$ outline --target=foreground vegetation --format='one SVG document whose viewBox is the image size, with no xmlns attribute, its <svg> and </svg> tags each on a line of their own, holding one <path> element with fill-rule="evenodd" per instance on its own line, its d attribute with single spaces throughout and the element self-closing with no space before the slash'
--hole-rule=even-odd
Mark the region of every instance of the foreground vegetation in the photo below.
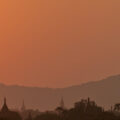
<svg viewBox="0 0 120 120">
<path fill-rule="evenodd" d="M 95 102 L 94 101 L 90 101 L 89 97 L 88 100 L 82 100 L 79 102 L 75 103 L 74 107 L 68 110 L 64 108 L 60 107 L 56 108 L 57 109 L 53 112 L 46 112 L 42 114 L 37 116 L 34 120 L 120 120 L 120 116 L 119 115 L 115 115 L 114 111 L 110 110 L 112 111 L 103 111 L 105 110 L 101 107 L 97 106 Z"/>
</svg>

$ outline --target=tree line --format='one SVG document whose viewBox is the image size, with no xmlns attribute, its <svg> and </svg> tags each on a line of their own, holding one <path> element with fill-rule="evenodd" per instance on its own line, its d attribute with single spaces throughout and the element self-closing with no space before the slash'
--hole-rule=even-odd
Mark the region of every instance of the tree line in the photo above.
<svg viewBox="0 0 120 120">
<path fill-rule="evenodd" d="M 33 120 L 116 120 L 120 120 L 120 118 L 119 114 L 116 114 L 117 112 L 120 113 L 119 112 L 115 110 L 118 108 L 118 104 L 115 105 L 115 109 L 113 111 L 112 109 L 108 111 L 106 111 L 101 107 L 97 105 L 93 100 L 92 102 L 89 98 L 86 100 L 81 100 L 80 102 L 76 102 L 74 105 L 74 107 L 70 109 L 68 109 L 61 107 L 62 106 L 56 108 L 55 111 L 51 111 L 45 112 L 39 115 L 35 118 Z M 28 120 L 31 120 L 32 120 L 32 118 L 30 119 L 30 116 Z"/>
</svg>

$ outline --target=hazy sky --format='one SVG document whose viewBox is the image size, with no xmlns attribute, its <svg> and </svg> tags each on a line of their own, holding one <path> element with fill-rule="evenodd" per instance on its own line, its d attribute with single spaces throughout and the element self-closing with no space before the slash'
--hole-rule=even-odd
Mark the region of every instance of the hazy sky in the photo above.
<svg viewBox="0 0 120 120">
<path fill-rule="evenodd" d="M 78 84 L 89 81 L 98 80 L 107 76 L 120 73 L 120 0 L 0 0 L 0 82 L 8 84 L 16 84 L 32 86 L 53 87 L 63 87 Z"/>
</svg>

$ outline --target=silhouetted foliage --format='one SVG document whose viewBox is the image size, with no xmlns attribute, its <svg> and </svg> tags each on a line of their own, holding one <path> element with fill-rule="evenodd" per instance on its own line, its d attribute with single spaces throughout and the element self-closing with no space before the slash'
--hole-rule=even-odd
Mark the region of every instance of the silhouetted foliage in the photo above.
<svg viewBox="0 0 120 120">
<path fill-rule="evenodd" d="M 34 120 L 60 120 L 60 118 L 57 114 L 53 113 L 46 112 L 48 113 L 44 113 L 36 117 Z"/>
<path fill-rule="evenodd" d="M 120 110 L 120 103 L 117 103 L 116 105 L 115 103 L 114 110 L 119 112 Z"/>
<path fill-rule="evenodd" d="M 55 112 L 48 112 L 40 115 L 35 118 L 34 120 L 120 120 L 120 117 L 118 116 L 114 116 L 116 115 L 112 112 L 104 111 L 102 107 L 97 106 L 95 102 L 94 101 L 90 101 L 89 97 L 87 100 L 81 100 L 80 102 L 76 102 L 74 106 L 75 107 L 68 110 L 64 109 L 60 107 L 56 108 Z"/>
</svg>

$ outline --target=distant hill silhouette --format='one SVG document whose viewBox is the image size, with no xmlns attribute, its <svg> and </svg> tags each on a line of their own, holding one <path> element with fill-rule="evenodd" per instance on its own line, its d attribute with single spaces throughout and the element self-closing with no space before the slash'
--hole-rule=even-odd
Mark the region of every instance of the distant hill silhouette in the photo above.
<svg viewBox="0 0 120 120">
<path fill-rule="evenodd" d="M 21 109 L 20 108 L 22 105 L 22 101 L 24 100 L 26 107 L 29 108 L 40 109 L 41 111 L 46 110 L 55 109 L 59 104 L 61 98 L 63 96 L 66 107 L 72 107 L 75 102 L 80 100 L 80 99 L 89 97 L 93 100 L 95 100 L 97 104 L 102 106 L 106 108 L 110 108 L 112 104 L 113 105 L 118 102 L 120 102 L 120 75 L 115 75 L 117 76 L 112 76 L 107 78 L 100 81 L 95 82 L 91 82 L 77 86 L 73 86 L 71 87 L 54 89 L 50 88 L 29 87 L 15 86 L 8 86 L 1 84 L 0 85 L 0 101 L 2 101 L 5 96 L 7 97 L 9 106 L 16 109 L 17 108 Z M 0 105 L 2 104 L 1 102 Z"/>
</svg>

